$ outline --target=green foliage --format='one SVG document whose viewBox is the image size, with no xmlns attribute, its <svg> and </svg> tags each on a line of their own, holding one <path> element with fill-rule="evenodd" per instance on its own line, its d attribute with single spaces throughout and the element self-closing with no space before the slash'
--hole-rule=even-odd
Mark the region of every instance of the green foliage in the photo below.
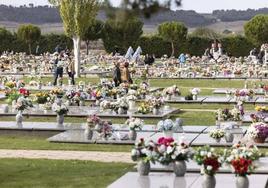
<svg viewBox="0 0 268 188">
<path fill-rule="evenodd" d="M 103 36 L 104 46 L 107 52 L 113 52 L 117 47 L 120 53 L 125 53 L 129 46 L 135 46 L 137 40 L 139 39 L 143 32 L 142 30 L 143 26 L 143 24 L 140 20 L 136 19 L 131 19 L 123 21 L 118 21 L 110 19 L 106 21 L 104 28 Z"/>
<path fill-rule="evenodd" d="M 248 22 L 245 24 L 244 28 L 246 37 L 254 43 L 254 44 L 259 46 L 263 44 L 268 42 L 268 15 L 257 15 Z"/>
<path fill-rule="evenodd" d="M 218 39 L 222 37 L 220 34 L 211 29 L 207 28 L 206 28 L 200 27 L 202 28 L 198 28 L 190 35 L 192 36 L 205 38 L 212 39 Z"/>
<path fill-rule="evenodd" d="M 30 24 L 28 25 L 21 25 L 18 29 L 18 30 L 17 34 L 19 39 L 23 41 L 28 45 L 29 49 L 29 53 L 31 54 L 31 48 L 32 44 L 33 44 L 39 40 L 41 35 L 41 31 L 39 27 Z"/>
<path fill-rule="evenodd" d="M 0 28 L 0 53 L 4 51 L 11 50 L 13 49 L 9 48 L 10 46 L 10 45 L 14 39 L 14 37 L 11 32 L 10 32 L 4 28 Z"/>
<path fill-rule="evenodd" d="M 246 38 L 242 36 L 229 36 L 231 37 L 226 37 L 222 39 L 221 40 L 222 43 L 225 50 L 228 55 L 231 55 L 237 57 L 244 56 L 248 56 L 250 52 L 254 47 L 254 45 Z"/>
<path fill-rule="evenodd" d="M 191 36 L 187 37 L 186 48 L 184 48 L 184 52 L 188 53 L 192 55 L 201 56 L 203 55 L 206 48 L 210 47 L 212 40 L 213 39 L 203 37 Z"/>
<path fill-rule="evenodd" d="M 97 14 L 99 6 L 99 4 L 98 0 L 62 0 L 54 1 L 56 0 L 52 1 L 50 1 L 54 4 L 59 5 L 60 14 L 62 19 L 65 31 L 67 36 L 72 37 L 81 37 L 86 31 L 91 23 L 95 18 Z"/>
<path fill-rule="evenodd" d="M 175 49 L 174 44 L 175 42 L 179 42 L 182 44 L 186 41 L 187 35 L 188 30 L 183 23 L 177 22 L 165 22 L 160 25 L 159 24 L 158 31 L 160 36 L 164 38 L 163 39 L 171 43 L 172 51 L 171 56 L 175 55 L 174 54 Z"/>
</svg>

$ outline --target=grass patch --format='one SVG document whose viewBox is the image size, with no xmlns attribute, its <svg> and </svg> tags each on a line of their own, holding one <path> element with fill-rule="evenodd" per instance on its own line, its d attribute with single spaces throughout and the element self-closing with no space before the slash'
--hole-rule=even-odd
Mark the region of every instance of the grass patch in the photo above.
<svg viewBox="0 0 268 188">
<path fill-rule="evenodd" d="M 133 169 L 133 165 L 121 163 L 104 163 L 88 161 L 75 161 L 53 160 L 41 160 L 19 159 L 1 159 L 0 174 L 0 187 L 19 188 L 23 187 L 32 188 L 70 188 L 77 187 L 96 188 L 94 187 L 102 188 L 106 187 L 125 173 Z"/>
<path fill-rule="evenodd" d="M 46 140 L 47 137 L 39 135 L 33 135 L 31 136 L 29 135 L 13 134 L 10 134 L 6 135 L 1 135 L 0 140 L 0 148 L 3 149 L 19 149 L 40 150 L 63 150 L 84 151 L 94 151 L 115 152 L 130 152 L 132 146 L 124 145 L 111 145 L 83 144 L 79 144 L 57 143 L 51 143 Z"/>
</svg>

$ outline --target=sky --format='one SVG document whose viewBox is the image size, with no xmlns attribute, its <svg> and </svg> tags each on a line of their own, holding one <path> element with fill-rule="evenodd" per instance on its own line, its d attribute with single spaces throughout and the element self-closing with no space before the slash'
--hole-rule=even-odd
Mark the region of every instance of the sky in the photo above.
<svg viewBox="0 0 268 188">
<path fill-rule="evenodd" d="M 219 9 L 232 9 L 245 10 L 249 8 L 254 9 L 268 7 L 268 0 L 182 0 L 183 6 L 179 8 L 181 9 L 188 10 L 194 10 L 200 13 L 210 13 L 214 10 Z M 35 5 L 47 5 L 49 1 L 45 0 L 0 0 L 0 4 L 3 4 L 17 6 L 32 3 Z M 116 4 L 117 4 L 121 1 L 119 0 L 111 0 Z"/>
</svg>

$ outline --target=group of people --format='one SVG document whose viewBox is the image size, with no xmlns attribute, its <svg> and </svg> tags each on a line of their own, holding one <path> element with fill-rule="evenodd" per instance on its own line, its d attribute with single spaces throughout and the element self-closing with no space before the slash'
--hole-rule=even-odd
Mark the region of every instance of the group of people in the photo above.
<svg viewBox="0 0 268 188">
<path fill-rule="evenodd" d="M 132 84 L 133 82 L 132 77 L 131 79 L 131 74 L 129 70 L 129 64 L 128 62 L 124 62 L 120 63 L 121 62 L 117 62 L 116 61 L 115 66 L 113 74 L 113 80 L 114 82 L 116 87 L 120 85 L 121 83 L 125 83 Z"/>
</svg>

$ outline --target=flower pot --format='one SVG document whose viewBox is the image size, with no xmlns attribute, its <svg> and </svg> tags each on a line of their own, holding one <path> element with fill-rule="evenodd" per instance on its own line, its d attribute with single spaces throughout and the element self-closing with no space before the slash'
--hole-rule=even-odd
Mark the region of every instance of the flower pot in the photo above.
<svg viewBox="0 0 268 188">
<path fill-rule="evenodd" d="M 172 97 L 172 95 L 167 95 L 166 98 L 167 101 L 170 101 Z"/>
<path fill-rule="evenodd" d="M 186 169 L 186 162 L 183 160 L 179 161 L 174 162 L 174 172 L 177 177 L 183 177 L 185 175 L 187 167 Z"/>
<path fill-rule="evenodd" d="M 150 162 L 139 161 L 137 166 L 137 170 L 140 176 L 148 176 L 148 175 L 150 171 Z"/>
<path fill-rule="evenodd" d="M 123 115 L 121 114 L 126 114 L 128 112 L 126 110 L 120 107 L 118 110 L 118 114 Z"/>
<path fill-rule="evenodd" d="M 154 115 L 158 115 L 160 112 L 161 111 L 157 108 L 153 108 L 153 112 L 152 110 L 153 114 Z"/>
<path fill-rule="evenodd" d="M 197 98 L 197 95 L 193 95 L 193 100 L 197 100 L 198 96 Z"/>
<path fill-rule="evenodd" d="M 222 138 L 215 138 L 214 141 L 215 139 L 216 143 L 220 143 L 221 139 Z"/>
<path fill-rule="evenodd" d="M 172 138 L 173 136 L 173 131 L 164 131 L 163 134 L 164 132 L 164 137 L 168 138 Z"/>
<path fill-rule="evenodd" d="M 58 113 L 57 118 L 57 125 L 59 126 L 63 126 L 64 119 L 64 115 L 59 115 Z"/>
<path fill-rule="evenodd" d="M 18 111 L 17 115 L 16 116 L 16 124 L 18 127 L 22 127 L 22 122 L 23 118 L 22 111 Z"/>
<path fill-rule="evenodd" d="M 254 138 L 254 142 L 257 143 L 264 143 L 266 139 L 264 138 Z"/>
<path fill-rule="evenodd" d="M 79 102 L 79 106 L 85 106 L 85 101 L 84 100 L 80 100 Z"/>
<path fill-rule="evenodd" d="M 100 100 L 96 100 L 95 104 L 96 106 L 100 106 Z"/>
<path fill-rule="evenodd" d="M 237 176 L 236 179 L 236 188 L 248 188 L 249 186 L 249 180 L 247 176 Z"/>
<path fill-rule="evenodd" d="M 216 180 L 215 176 L 212 175 L 212 176 L 206 174 L 205 173 L 204 178 L 202 185 L 202 188 L 215 188 L 216 184 Z"/>
<path fill-rule="evenodd" d="M 136 105 L 135 106 L 135 101 L 133 100 L 129 100 L 129 108 L 130 110 L 134 110 Z"/>
<path fill-rule="evenodd" d="M 93 130 L 89 128 L 87 128 L 86 127 L 85 132 L 86 139 L 91 140 L 92 140 L 93 136 Z"/>
<path fill-rule="evenodd" d="M 226 131 L 225 136 L 225 141 L 228 143 L 232 143 L 234 139 L 234 135 L 228 131 Z"/>
<path fill-rule="evenodd" d="M 9 107 L 10 106 L 6 105 L 3 107 L 3 112 L 6 113 L 8 113 L 9 109 Z"/>
<path fill-rule="evenodd" d="M 128 134 L 130 140 L 135 141 L 137 137 L 137 132 L 134 130 L 130 130 Z"/>
</svg>

